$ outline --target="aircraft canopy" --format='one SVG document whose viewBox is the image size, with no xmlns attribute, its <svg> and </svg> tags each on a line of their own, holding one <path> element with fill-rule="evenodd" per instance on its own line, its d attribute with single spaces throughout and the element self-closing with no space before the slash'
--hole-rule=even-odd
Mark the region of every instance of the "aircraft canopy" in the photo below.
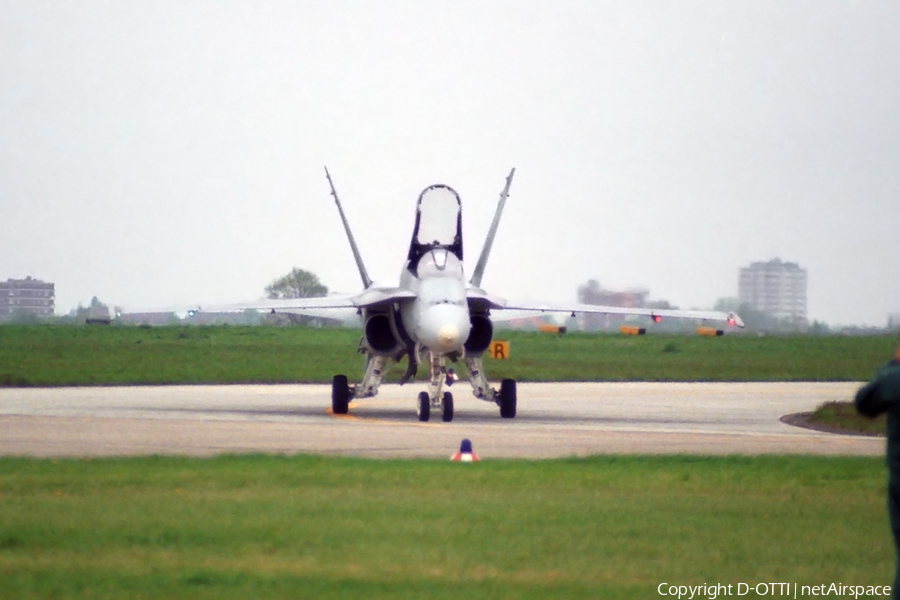
<svg viewBox="0 0 900 600">
<path fill-rule="evenodd" d="M 430 250 L 437 248 L 445 248 L 462 261 L 461 202 L 457 193 L 450 187 L 439 184 L 428 187 L 420 194 L 417 205 L 416 221 L 410 247 L 409 258 L 411 264 L 416 265 L 421 257 Z"/>
</svg>

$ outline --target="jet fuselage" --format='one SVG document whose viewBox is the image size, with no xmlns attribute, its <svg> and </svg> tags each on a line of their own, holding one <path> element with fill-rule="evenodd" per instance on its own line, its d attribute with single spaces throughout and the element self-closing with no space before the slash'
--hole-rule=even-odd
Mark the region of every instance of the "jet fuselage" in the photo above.
<svg viewBox="0 0 900 600">
<path fill-rule="evenodd" d="M 457 256 L 445 248 L 436 248 L 421 256 L 414 271 L 407 266 L 401 273 L 400 286 L 415 292 L 416 298 L 400 302 L 400 313 L 403 327 L 413 341 L 438 354 L 461 352 L 470 332 L 471 324 L 466 295 L 466 287 L 462 262 Z"/>
</svg>

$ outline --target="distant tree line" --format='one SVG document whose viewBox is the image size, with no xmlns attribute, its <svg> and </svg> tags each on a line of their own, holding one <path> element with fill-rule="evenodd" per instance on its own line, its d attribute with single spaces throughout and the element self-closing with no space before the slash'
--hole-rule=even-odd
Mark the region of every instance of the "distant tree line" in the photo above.
<svg viewBox="0 0 900 600">
<path fill-rule="evenodd" d="M 256 325 L 268 323 L 309 324 L 313 322 L 320 325 L 332 321 L 328 319 L 315 319 L 299 315 L 290 314 L 272 315 L 273 319 L 253 309 L 234 313 L 220 313 L 200 312 L 182 319 L 175 312 L 161 313 L 133 313 L 122 315 L 119 308 L 111 309 L 95 296 L 86 307 L 80 303 L 66 315 L 49 317 L 39 316 L 25 308 L 19 308 L 1 322 L 13 324 L 65 323 L 78 324 L 93 323 L 170 325 L 185 324 L 207 325 L 212 324 L 227 324 Z M 328 287 L 324 285 L 314 273 L 298 268 L 293 268 L 289 273 L 272 281 L 265 289 L 266 296 L 271 299 L 285 299 L 322 297 L 328 295 Z"/>
<path fill-rule="evenodd" d="M 295 267 L 287 274 L 275 280 L 264 289 L 269 299 L 289 299 L 323 297 L 328 294 L 328 287 L 322 284 L 318 276 L 311 272 Z"/>
</svg>

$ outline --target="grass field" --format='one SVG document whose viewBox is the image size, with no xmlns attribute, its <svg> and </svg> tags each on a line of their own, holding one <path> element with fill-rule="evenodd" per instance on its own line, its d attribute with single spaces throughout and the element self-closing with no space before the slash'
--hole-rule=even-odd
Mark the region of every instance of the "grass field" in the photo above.
<svg viewBox="0 0 900 600">
<path fill-rule="evenodd" d="M 429 461 L 383 461 L 314 457 L 228 456 L 205 460 L 154 458 L 65 461 L 0 458 L 0 598 L 449 598 L 651 598 L 660 583 L 686 584 L 788 581 L 805 585 L 835 582 L 890 586 L 895 562 L 885 509 L 885 469 L 881 458 L 755 457 L 605 457 L 544 461 L 485 461 L 475 465 Z"/>
<path fill-rule="evenodd" d="M 876 436 L 885 436 L 887 432 L 887 418 L 885 413 L 875 418 L 869 418 L 858 413 L 853 402 L 830 401 L 822 404 L 810 415 L 809 420 L 810 424 L 820 427 L 824 430 L 828 430 Z"/>
<path fill-rule="evenodd" d="M 24 386 L 231 383 L 328 382 L 335 373 L 347 373 L 352 381 L 361 375 L 364 360 L 357 350 L 361 332 L 351 329 L 288 327 L 101 327 L 97 326 L 0 326 L 0 385 Z M 823 381 L 868 379 L 895 351 L 895 336 L 874 337 L 730 336 L 711 338 L 696 336 L 632 336 L 572 333 L 561 336 L 527 332 L 500 332 L 494 337 L 511 341 L 511 360 L 502 361 L 486 358 L 487 371 L 491 379 L 510 377 L 522 381 Z M 388 380 L 397 380 L 404 367 L 394 369 Z"/>
<path fill-rule="evenodd" d="M 0 458 L 0 598 L 586 598 L 655 598 L 657 585 L 787 581 L 807 585 L 836 582 L 870 585 L 891 584 L 895 562 L 885 509 L 885 471 L 881 457 L 605 457 L 544 461 L 486 461 L 472 466 L 431 461 L 374 461 L 329 457 L 225 456 L 212 459 L 148 458 L 61 461 Z M 287 327 L 140 327 L 0 326 L 0 385 L 80 385 L 269 382 L 327 382 L 336 371 L 357 377 L 362 367 L 358 330 Z M 568 334 L 560 337 L 537 333 L 501 332 L 496 337 L 511 341 L 511 361 L 486 360 L 490 377 L 526 380 L 864 380 L 894 352 L 894 337 L 701 337 Z"/>
</svg>

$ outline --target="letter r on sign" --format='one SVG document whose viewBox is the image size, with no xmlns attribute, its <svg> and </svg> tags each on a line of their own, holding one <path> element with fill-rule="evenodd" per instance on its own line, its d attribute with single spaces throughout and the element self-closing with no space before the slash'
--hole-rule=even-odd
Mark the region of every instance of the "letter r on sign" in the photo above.
<svg viewBox="0 0 900 600">
<path fill-rule="evenodd" d="M 493 341 L 490 346 L 490 356 L 495 359 L 505 360 L 509 358 L 509 349 L 510 345 L 508 341 Z"/>
</svg>

